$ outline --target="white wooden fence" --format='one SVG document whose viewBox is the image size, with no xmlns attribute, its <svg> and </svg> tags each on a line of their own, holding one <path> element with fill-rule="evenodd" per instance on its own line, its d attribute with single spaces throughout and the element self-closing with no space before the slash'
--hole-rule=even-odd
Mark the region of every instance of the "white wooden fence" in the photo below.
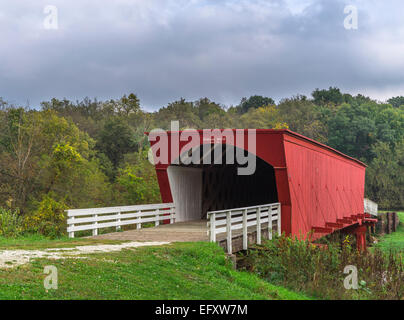
<svg viewBox="0 0 404 320">
<path fill-rule="evenodd" d="M 242 229 L 243 245 L 243 250 L 248 250 L 248 232 L 252 231 L 247 228 L 256 226 L 257 238 L 257 244 L 261 244 L 261 232 L 263 227 L 268 228 L 268 235 L 269 239 L 272 239 L 272 230 L 273 222 L 277 221 L 277 231 L 278 235 L 281 235 L 281 203 L 274 203 L 272 204 L 268 204 L 256 206 L 215 211 L 208 212 L 208 230 L 209 240 L 212 242 L 216 242 L 217 235 L 224 233 L 226 234 L 227 244 L 227 253 L 232 254 L 232 231 Z"/>
<path fill-rule="evenodd" d="M 170 220 L 170 224 L 175 222 L 175 207 L 173 203 L 165 203 L 163 204 L 154 204 L 126 206 L 98 208 L 80 209 L 76 209 L 66 210 L 68 218 L 67 221 L 67 231 L 70 238 L 74 238 L 75 231 L 92 230 L 93 235 L 98 235 L 98 229 L 104 228 L 115 227 L 118 232 L 122 226 L 136 224 L 138 229 L 142 228 L 142 223 L 154 223 L 157 227 L 162 220 Z"/>
<path fill-rule="evenodd" d="M 365 198 L 364 201 L 364 212 L 372 215 L 377 216 L 378 214 L 378 204 L 374 202 L 369 199 Z"/>
</svg>

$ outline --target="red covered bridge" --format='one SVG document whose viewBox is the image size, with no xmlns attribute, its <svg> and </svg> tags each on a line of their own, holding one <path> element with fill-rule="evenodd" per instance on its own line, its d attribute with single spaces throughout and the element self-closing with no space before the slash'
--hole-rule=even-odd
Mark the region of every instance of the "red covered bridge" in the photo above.
<svg viewBox="0 0 404 320">
<path fill-rule="evenodd" d="M 155 132 L 148 133 L 155 161 L 165 159 L 155 165 L 162 199 L 165 203 L 174 202 L 176 209 L 176 221 L 191 221 L 207 219 L 208 212 L 215 212 L 219 216 L 228 209 L 241 208 L 245 215 L 234 219 L 238 221 L 247 220 L 249 207 L 267 212 L 262 219 L 269 223 L 273 220 L 268 212 L 273 207 L 259 207 L 266 204 L 280 204 L 279 219 L 281 223 L 281 231 L 289 235 L 306 235 L 310 233 L 313 240 L 340 229 L 344 229 L 357 235 L 358 246 L 363 249 L 365 245 L 366 224 L 374 222 L 364 212 L 364 198 L 365 164 L 327 146 L 289 130 L 274 130 L 270 129 L 244 130 L 228 129 L 214 131 L 210 136 L 201 130 L 169 131 L 165 141 Z M 254 173 L 245 175 L 238 175 L 240 164 L 228 162 L 227 146 L 233 146 L 234 152 L 242 150 L 243 156 L 254 156 L 256 160 Z M 248 135 L 253 132 L 255 140 L 249 140 Z M 189 162 L 191 156 L 200 161 Z M 240 139 L 231 139 L 231 133 Z M 225 226 L 219 220 L 218 224 Z"/>
</svg>

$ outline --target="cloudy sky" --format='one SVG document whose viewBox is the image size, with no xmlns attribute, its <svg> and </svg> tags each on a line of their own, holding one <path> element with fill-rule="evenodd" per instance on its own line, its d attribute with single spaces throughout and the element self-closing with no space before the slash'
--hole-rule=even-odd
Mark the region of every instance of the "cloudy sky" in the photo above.
<svg viewBox="0 0 404 320">
<path fill-rule="evenodd" d="M 12 103 L 35 106 L 51 97 L 77 99 L 97 97 L 101 99 L 117 98 L 126 93 L 136 92 L 144 109 L 153 110 L 182 97 L 193 100 L 205 96 L 225 105 L 237 104 L 243 96 L 259 94 L 279 99 L 297 94 L 310 94 L 314 88 L 340 87 L 343 91 L 355 94 L 360 92 L 381 100 L 396 95 L 404 95 L 404 2 L 400 0 L 347 0 L 131 0 L 48 0 L 44 1 L 0 0 L 0 97 Z M 358 11 L 357 29 L 345 29 L 344 21 L 350 13 L 343 13 L 346 5 L 354 5 Z M 55 26 L 55 11 L 44 10 L 49 5 L 57 8 L 57 29 L 48 29 Z"/>
</svg>

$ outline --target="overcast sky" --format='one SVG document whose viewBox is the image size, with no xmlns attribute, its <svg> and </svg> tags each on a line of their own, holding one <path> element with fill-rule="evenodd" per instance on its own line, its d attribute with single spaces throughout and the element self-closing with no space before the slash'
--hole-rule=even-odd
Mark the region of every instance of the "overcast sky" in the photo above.
<svg viewBox="0 0 404 320">
<path fill-rule="evenodd" d="M 298 94 L 310 95 L 313 89 L 338 85 L 344 92 L 363 93 L 381 101 L 395 95 L 404 95 L 404 1 L 359 0 L 355 1 L 331 0 L 139 0 L 48 0 L 44 1 L 0 0 L 0 97 L 13 103 L 34 106 L 53 97 L 76 100 L 86 97 L 103 99 L 116 98 L 132 91 L 139 96 L 143 109 L 154 110 L 182 97 L 192 100 L 205 97 L 226 105 L 237 104 L 243 96 L 258 94 L 272 97 L 276 100 Z M 346 5 L 354 5 L 358 11 L 358 29 L 345 29 L 344 21 L 348 15 L 343 11 Z M 47 29 L 55 26 L 54 11 L 43 12 L 47 4 L 57 7 L 57 29 Z"/>
</svg>

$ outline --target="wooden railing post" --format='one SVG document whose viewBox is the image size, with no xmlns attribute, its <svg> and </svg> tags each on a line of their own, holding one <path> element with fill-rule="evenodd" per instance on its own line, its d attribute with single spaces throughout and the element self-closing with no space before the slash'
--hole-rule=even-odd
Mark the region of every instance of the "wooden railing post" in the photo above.
<svg viewBox="0 0 404 320">
<path fill-rule="evenodd" d="M 278 221 L 277 219 L 278 227 L 278 236 L 281 236 L 281 204 L 278 204 Z"/>
<path fill-rule="evenodd" d="M 69 232 L 69 238 L 74 238 L 75 234 L 74 231 L 70 231 L 72 232 Z M 70 223 L 70 227 L 73 228 L 75 226 L 73 222 L 71 225 Z M 74 220 L 74 216 L 72 216 L 71 219 Z"/>
<path fill-rule="evenodd" d="M 272 218 L 272 206 L 269 206 L 268 209 L 268 239 L 271 240 L 272 240 L 272 223 L 273 225 Z"/>
<path fill-rule="evenodd" d="M 96 221 L 94 222 L 95 228 L 93 230 L 92 234 L 93 236 L 97 236 L 98 234 L 98 230 L 97 226 L 98 222 Z M 97 218 L 98 216 L 99 215 L 95 214 L 94 217 Z"/>
<path fill-rule="evenodd" d="M 137 217 L 137 221 L 138 219 L 140 222 L 141 218 L 141 214 L 140 216 L 141 211 L 138 211 L 136 212 L 140 215 Z M 136 223 L 136 227 L 137 229 L 141 229 L 141 223 Z"/>
<path fill-rule="evenodd" d="M 170 208 L 170 224 L 173 224 L 174 222 L 175 208 L 171 207 L 173 208 Z"/>
<path fill-rule="evenodd" d="M 244 210 L 243 211 L 243 245 L 243 250 L 247 250 L 248 248 L 248 236 L 247 213 L 247 209 L 246 209 Z"/>
<path fill-rule="evenodd" d="M 227 252 L 228 254 L 232 254 L 232 241 L 231 218 L 231 211 L 227 211 L 226 214 L 226 224 L 227 242 Z"/>
<path fill-rule="evenodd" d="M 216 242 L 215 222 L 216 218 L 216 214 L 215 213 L 211 213 L 213 214 L 210 214 L 210 241 L 212 242 Z"/>
<path fill-rule="evenodd" d="M 257 225 L 257 244 L 261 244 L 261 208 L 259 207 L 257 207 L 256 217 Z"/>
<path fill-rule="evenodd" d="M 121 229 L 121 224 L 120 226 L 121 221 L 120 216 L 121 216 L 121 212 L 119 209 L 118 214 L 117 222 L 116 231 L 120 231 Z"/>
<path fill-rule="evenodd" d="M 156 214 L 155 226 L 159 226 L 159 214 L 160 212 L 158 208 Z"/>
</svg>

